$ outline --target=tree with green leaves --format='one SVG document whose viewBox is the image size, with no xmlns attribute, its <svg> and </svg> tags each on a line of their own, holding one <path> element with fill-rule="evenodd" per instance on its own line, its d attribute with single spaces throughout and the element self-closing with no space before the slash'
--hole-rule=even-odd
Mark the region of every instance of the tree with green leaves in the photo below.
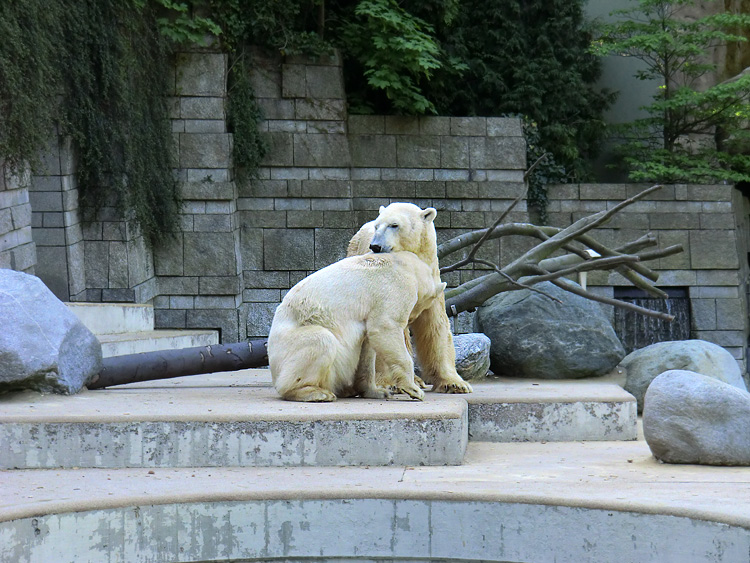
<svg viewBox="0 0 750 563">
<path fill-rule="evenodd" d="M 615 98 L 610 92 L 594 87 L 602 66 L 599 58 L 589 52 L 591 33 L 583 11 L 583 0 L 462 0 L 453 21 L 440 29 L 438 37 L 447 53 L 465 63 L 468 67 L 459 80 L 439 72 L 426 88 L 427 96 L 434 101 L 441 114 L 486 116 L 510 114 L 523 114 L 536 124 L 539 145 L 552 154 L 556 162 L 565 168 L 569 176 L 579 179 L 587 175 L 586 159 L 596 155 L 605 127 L 602 113 Z"/>
<path fill-rule="evenodd" d="M 612 13 L 620 19 L 602 27 L 600 35 L 592 45 L 592 52 L 601 55 L 617 54 L 642 60 L 645 66 L 634 76 L 640 80 L 657 80 L 659 85 L 651 105 L 641 108 L 646 116 L 618 128 L 623 140 L 619 147 L 631 179 L 637 181 L 649 180 L 667 182 L 707 183 L 727 180 L 733 182 L 750 180 L 750 156 L 737 150 L 748 139 L 747 120 L 750 116 L 750 72 L 701 90 L 700 82 L 717 69 L 711 59 L 712 49 L 733 42 L 748 41 L 741 31 L 750 28 L 750 15 L 721 12 L 696 19 L 685 12 L 694 0 L 639 0 L 637 7 Z"/>
</svg>

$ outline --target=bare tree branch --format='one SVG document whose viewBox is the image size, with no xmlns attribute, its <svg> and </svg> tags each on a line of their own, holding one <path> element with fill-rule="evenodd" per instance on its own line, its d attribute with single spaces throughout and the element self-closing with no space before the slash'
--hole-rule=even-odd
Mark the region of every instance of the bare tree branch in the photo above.
<svg viewBox="0 0 750 563">
<path fill-rule="evenodd" d="M 594 294 L 584 290 L 579 286 L 557 279 L 550 282 L 565 290 L 588 299 L 617 307 L 633 311 L 643 315 L 670 321 L 674 320 L 674 316 L 664 313 L 648 309 L 626 302 Z"/>
<path fill-rule="evenodd" d="M 598 242 L 589 232 L 607 221 L 622 209 L 662 187 L 657 184 L 621 202 L 611 208 L 580 219 L 565 229 L 521 223 L 499 224 L 520 199 L 516 199 L 501 217 L 492 227 L 468 233 L 447 241 L 438 247 L 438 253 L 441 258 L 468 247 L 473 246 L 466 257 L 442 269 L 441 274 L 472 264 L 489 266 L 493 272 L 445 291 L 446 309 L 451 316 L 475 308 L 497 293 L 525 288 L 533 290 L 534 285 L 544 281 L 551 281 L 566 290 L 597 301 L 634 310 L 640 313 L 666 319 L 670 316 L 587 292 L 578 286 L 559 278 L 593 270 L 615 270 L 639 288 L 654 296 L 665 298 L 667 294 L 653 285 L 659 275 L 641 262 L 669 256 L 682 251 L 682 247 L 678 245 L 643 252 L 643 250 L 657 245 L 656 237 L 648 234 L 613 249 Z M 535 238 L 542 241 L 504 267 L 476 258 L 479 248 L 488 240 L 516 234 Z M 568 252 L 560 256 L 550 256 L 560 250 Z M 596 252 L 589 255 L 589 249 Z"/>
</svg>

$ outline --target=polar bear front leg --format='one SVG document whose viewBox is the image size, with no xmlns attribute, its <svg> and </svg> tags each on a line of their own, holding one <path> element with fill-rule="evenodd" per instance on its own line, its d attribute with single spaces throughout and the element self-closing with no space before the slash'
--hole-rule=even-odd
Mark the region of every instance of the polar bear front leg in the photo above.
<svg viewBox="0 0 750 563">
<path fill-rule="evenodd" d="M 425 311 L 410 324 L 413 333 L 416 351 L 422 370 L 422 375 L 425 381 L 433 385 L 432 391 L 462 394 L 473 392 L 472 387 L 460 377 L 455 368 L 455 350 L 449 321 L 445 312 L 445 302 L 442 292 Z"/>
<path fill-rule="evenodd" d="M 367 336 L 371 348 L 378 358 L 378 362 L 385 366 L 386 373 L 382 374 L 395 387 L 415 399 L 424 400 L 424 393 L 414 381 L 414 367 L 413 360 L 406 347 L 404 339 L 404 328 L 390 319 L 380 318 L 368 319 L 367 324 Z"/>
<path fill-rule="evenodd" d="M 354 385 L 355 393 L 365 398 L 378 399 L 387 399 L 391 397 L 391 392 L 387 389 L 376 384 L 376 353 L 370 345 L 368 337 L 366 335 L 363 341 L 360 355 L 360 359 L 355 376 Z"/>
</svg>

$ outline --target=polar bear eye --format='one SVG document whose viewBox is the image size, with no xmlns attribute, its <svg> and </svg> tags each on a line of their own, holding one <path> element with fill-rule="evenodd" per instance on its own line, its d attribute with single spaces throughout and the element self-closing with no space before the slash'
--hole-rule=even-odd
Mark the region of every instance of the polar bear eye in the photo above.
<svg viewBox="0 0 750 563">
<path fill-rule="evenodd" d="M 390 227 L 391 228 L 397 229 L 399 226 L 400 225 L 393 223 L 395 224 L 391 224 Z"/>
</svg>

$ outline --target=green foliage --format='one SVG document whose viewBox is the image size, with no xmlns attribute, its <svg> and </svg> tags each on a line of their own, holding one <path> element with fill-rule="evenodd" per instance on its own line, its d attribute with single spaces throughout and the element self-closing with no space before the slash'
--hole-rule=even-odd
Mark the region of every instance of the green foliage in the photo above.
<svg viewBox="0 0 750 563">
<path fill-rule="evenodd" d="M 534 167 L 528 173 L 527 180 L 528 184 L 527 203 L 530 209 L 536 213 L 536 219 L 539 224 L 547 224 L 548 220 L 547 210 L 548 200 L 548 185 L 569 182 L 569 177 L 564 166 L 557 163 L 553 154 L 541 144 L 541 135 L 538 125 L 528 117 L 523 117 L 523 124 L 524 135 L 527 143 L 527 161 L 529 168 Z"/>
<path fill-rule="evenodd" d="M 440 114 L 487 116 L 509 114 L 526 114 L 537 126 L 540 144 L 553 154 L 557 162 L 578 178 L 587 176 L 586 159 L 596 154 L 605 128 L 602 113 L 615 97 L 609 92 L 597 90 L 593 85 L 600 73 L 600 60 L 588 52 L 591 33 L 584 19 L 581 0 L 464 0 L 460 4 L 456 17 L 439 37 L 445 50 L 451 55 L 465 62 L 468 68 L 460 79 L 438 73 L 426 89 L 426 96 L 434 101 Z"/>
<path fill-rule="evenodd" d="M 38 153 L 50 140 L 59 122 L 60 132 L 72 136 L 78 155 L 77 180 L 81 205 L 89 218 L 104 203 L 117 202 L 124 216 L 134 216 L 149 241 L 153 242 L 176 228 L 179 206 L 176 185 L 172 175 L 173 158 L 172 139 L 166 97 L 170 72 L 169 49 L 156 24 L 155 6 L 141 1 L 101 0 L 27 0 L 0 3 L 0 119 L 0 154 L 15 167 L 24 161 L 36 162 Z"/>
<path fill-rule="evenodd" d="M 404 10 L 395 0 L 362 0 L 357 4 L 352 18 L 346 21 L 340 28 L 340 42 L 347 56 L 352 58 L 361 69 L 369 90 L 383 93 L 396 113 L 411 114 L 436 113 L 435 105 L 423 95 L 420 83 L 430 80 L 434 71 L 443 67 L 444 62 L 440 60 L 441 52 L 439 44 L 434 37 L 434 29 L 428 23 Z M 362 110 L 373 109 L 362 97 L 358 100 Z"/>
<path fill-rule="evenodd" d="M 60 92 L 61 70 L 57 62 L 57 53 L 63 36 L 60 21 L 64 13 L 59 4 L 50 4 L 45 0 L 26 0 L 22 2 L 0 2 L 0 90 L 0 154 L 15 171 L 25 162 L 38 163 L 38 151 L 48 142 L 56 116 L 57 106 L 56 99 Z"/>
<path fill-rule="evenodd" d="M 703 89 L 699 88 L 700 80 L 716 70 L 716 65 L 710 62 L 710 49 L 731 42 L 743 42 L 748 40 L 737 31 L 750 28 L 750 14 L 719 13 L 698 19 L 683 14 L 684 8 L 693 4 L 692 0 L 640 0 L 638 7 L 614 13 L 624 19 L 602 27 L 601 35 L 592 46 L 592 51 L 601 55 L 614 54 L 636 58 L 644 62 L 644 68 L 634 75 L 641 80 L 657 80 L 659 85 L 651 105 L 641 108 L 647 116 L 619 128 L 623 141 L 620 148 L 631 178 L 638 181 L 686 182 L 705 183 L 727 180 L 733 182 L 750 180 L 750 156 L 738 154 L 747 138 L 746 126 L 750 110 L 750 75 L 741 75 L 736 79 Z"/>
<path fill-rule="evenodd" d="M 262 117 L 260 109 L 255 98 L 253 89 L 249 79 L 249 72 L 244 56 L 240 55 L 234 58 L 233 63 L 230 69 L 228 99 L 228 121 L 229 127 L 234 136 L 233 155 L 237 181 L 242 185 L 254 177 L 261 162 L 268 149 L 267 145 L 258 127 L 258 123 Z"/>
<path fill-rule="evenodd" d="M 106 203 L 116 202 L 125 217 L 132 212 L 148 240 L 153 242 L 177 229 L 179 201 L 176 183 L 172 175 L 173 157 L 172 140 L 166 95 L 169 87 L 170 63 L 167 46 L 156 25 L 154 14 L 148 6 L 138 9 L 119 0 L 69 0 L 63 25 L 66 37 L 75 39 L 67 42 L 61 54 L 61 63 L 66 70 L 65 132 L 71 136 L 78 150 L 78 185 L 82 206 L 89 214 Z"/>
<path fill-rule="evenodd" d="M 192 6 L 184 2 L 176 2 L 172 0 L 153 0 L 157 5 L 161 6 L 163 14 L 156 18 L 161 33 L 175 43 L 180 44 L 203 44 L 208 38 L 219 35 L 221 31 L 220 27 L 211 19 L 195 14 Z M 146 7 L 147 0 L 136 0 L 136 6 L 142 9 Z M 205 2 L 193 2 L 200 7 Z"/>
<path fill-rule="evenodd" d="M 322 0 L 279 0 L 273 1 L 249 0 L 209 0 L 211 18 L 220 26 L 224 46 L 231 51 L 237 50 L 244 46 L 253 45 L 267 48 L 288 55 L 304 53 L 314 56 L 330 52 L 331 46 L 322 39 L 322 27 L 319 19 Z"/>
</svg>

